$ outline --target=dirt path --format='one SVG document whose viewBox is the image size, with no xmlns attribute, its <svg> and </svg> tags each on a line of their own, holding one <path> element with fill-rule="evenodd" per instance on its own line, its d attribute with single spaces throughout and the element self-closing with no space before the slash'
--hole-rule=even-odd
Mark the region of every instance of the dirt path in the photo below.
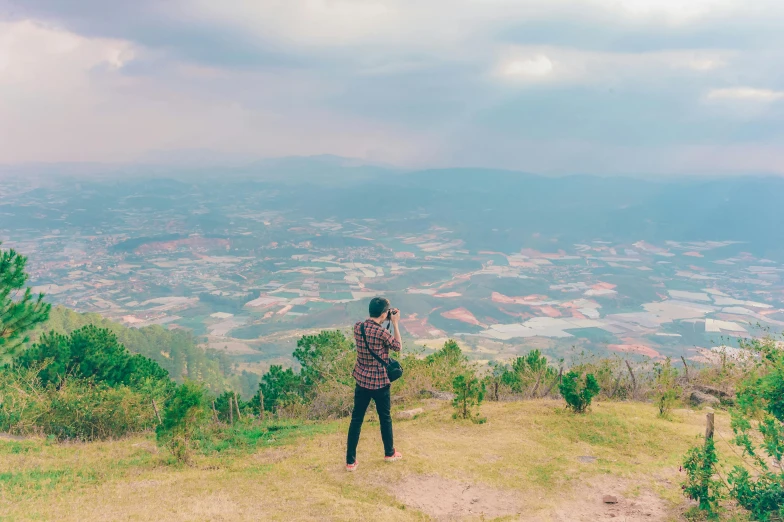
<svg viewBox="0 0 784 522">
<path fill-rule="evenodd" d="M 611 477 L 596 477 L 588 484 L 575 491 L 564 492 L 565 499 L 553 507 L 537 512 L 531 509 L 530 502 L 526 502 L 525 494 L 519 491 L 499 489 L 483 485 L 447 479 L 434 475 L 413 475 L 407 477 L 393 487 L 393 493 L 404 505 L 419 510 L 438 521 L 504 518 L 515 520 L 566 522 L 588 522 L 608 520 L 662 522 L 679 518 L 677 509 L 649 489 L 645 489 L 639 482 Z M 607 496 L 614 497 L 615 503 L 604 502 Z"/>
<path fill-rule="evenodd" d="M 519 516 L 523 511 L 524 502 L 520 492 L 499 490 L 491 487 L 446 479 L 435 475 L 413 475 L 406 478 L 399 484 L 394 487 L 394 494 L 402 503 L 417 509 L 438 520 L 455 520 L 480 517 L 493 518 L 508 516 Z"/>
</svg>

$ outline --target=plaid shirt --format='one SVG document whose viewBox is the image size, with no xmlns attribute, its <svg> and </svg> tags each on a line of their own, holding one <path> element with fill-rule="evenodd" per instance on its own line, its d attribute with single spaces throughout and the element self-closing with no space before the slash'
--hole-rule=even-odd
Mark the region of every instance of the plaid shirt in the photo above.
<svg viewBox="0 0 784 522">
<path fill-rule="evenodd" d="M 390 384 L 385 368 L 370 354 L 369 349 L 373 350 L 385 363 L 389 363 L 389 349 L 398 352 L 402 349 L 400 342 L 388 331 L 370 318 L 365 321 L 356 323 L 354 327 L 355 344 L 357 349 L 357 358 L 353 374 L 358 386 L 372 390 L 382 388 Z M 362 336 L 361 329 L 361 324 L 365 324 L 365 333 L 370 347 L 366 346 Z"/>
</svg>

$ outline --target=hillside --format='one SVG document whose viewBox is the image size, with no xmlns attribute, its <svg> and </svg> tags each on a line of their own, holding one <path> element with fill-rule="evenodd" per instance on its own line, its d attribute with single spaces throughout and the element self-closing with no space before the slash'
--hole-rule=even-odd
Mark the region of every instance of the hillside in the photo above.
<svg viewBox="0 0 784 522">
<path fill-rule="evenodd" d="M 55 444 L 42 439 L 0 440 L 0 509 L 8 520 L 378 520 L 483 519 L 562 521 L 625 520 L 680 520 L 688 505 L 682 495 L 678 470 L 682 455 L 704 430 L 705 416 L 703 411 L 675 410 L 670 421 L 659 418 L 653 405 L 607 401 L 595 404 L 591 415 L 579 416 L 564 412 L 561 401 L 533 401 L 484 404 L 481 409 L 489 421 L 482 425 L 453 421 L 447 404 L 435 401 L 422 404 L 426 411 L 414 419 L 395 421 L 397 447 L 406 455 L 401 463 L 384 464 L 377 422 L 366 422 L 359 448 L 359 470 L 351 475 L 343 467 L 347 421 L 295 425 L 269 424 L 262 448 L 198 455 L 192 466 L 174 467 L 167 452 L 158 452 L 152 434 L 106 442 Z M 730 433 L 728 416 L 717 412 L 717 447 L 721 453 L 732 455 L 726 443 Z M 603 504 L 602 495 L 616 495 L 618 504 Z"/>
</svg>

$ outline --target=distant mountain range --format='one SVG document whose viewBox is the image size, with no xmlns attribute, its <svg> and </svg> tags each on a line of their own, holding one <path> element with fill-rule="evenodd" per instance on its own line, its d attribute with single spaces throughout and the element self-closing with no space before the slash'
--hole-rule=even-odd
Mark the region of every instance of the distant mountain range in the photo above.
<svg viewBox="0 0 784 522">
<path fill-rule="evenodd" d="M 271 159 L 228 168 L 186 168 L 138 165 L 134 166 L 56 165 L 0 168 L 0 174 L 17 176 L 35 173 L 62 183 L 78 183 L 83 174 L 92 179 L 91 186 L 80 193 L 81 203 L 93 197 L 96 215 L 115 198 L 125 198 L 122 205 L 190 205 L 195 194 L 226 198 L 272 188 L 275 195 L 264 200 L 265 207 L 271 210 L 293 210 L 321 219 L 373 218 L 386 220 L 402 229 L 424 229 L 437 223 L 455 231 L 471 249 L 517 249 L 539 237 L 553 248 L 591 239 L 620 241 L 661 240 L 693 241 L 733 240 L 746 242 L 749 250 L 766 257 L 784 257 L 784 208 L 780 201 L 784 188 L 784 178 L 762 176 L 647 180 L 635 178 L 582 176 L 546 177 L 519 172 L 472 168 L 407 171 L 334 156 L 319 156 Z M 126 198 L 129 194 L 139 195 L 132 201 Z"/>
</svg>

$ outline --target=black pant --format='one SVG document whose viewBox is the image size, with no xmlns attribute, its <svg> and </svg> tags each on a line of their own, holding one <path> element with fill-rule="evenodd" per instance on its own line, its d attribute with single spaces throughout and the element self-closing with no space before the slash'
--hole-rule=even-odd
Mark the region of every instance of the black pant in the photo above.
<svg viewBox="0 0 784 522">
<path fill-rule="evenodd" d="M 354 396 L 354 406 L 348 434 L 346 462 L 352 465 L 356 459 L 356 451 L 365 414 L 371 399 L 375 402 L 376 410 L 379 418 L 381 434 L 384 446 L 385 456 L 394 456 L 393 434 L 391 412 L 390 385 L 373 391 L 356 385 Z"/>
</svg>

